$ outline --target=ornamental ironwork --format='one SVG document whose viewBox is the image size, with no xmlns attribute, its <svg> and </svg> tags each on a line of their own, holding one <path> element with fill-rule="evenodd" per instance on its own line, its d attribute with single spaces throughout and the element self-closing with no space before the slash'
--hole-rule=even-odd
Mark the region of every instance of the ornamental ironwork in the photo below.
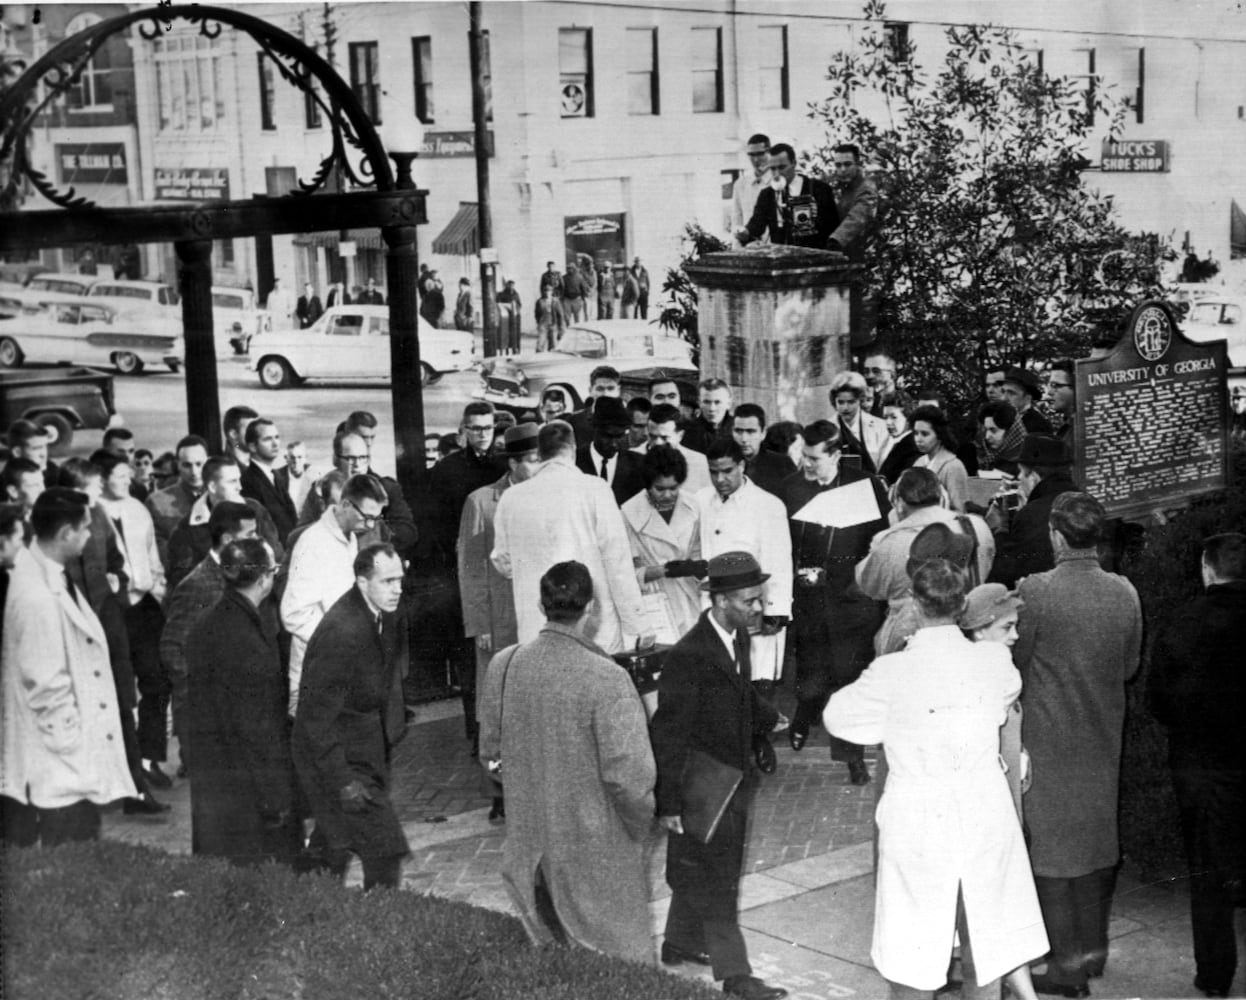
<svg viewBox="0 0 1246 1000">
<path fill-rule="evenodd" d="M 78 84 L 97 53 L 114 36 L 135 28 L 139 37 L 152 45 L 178 22 L 194 25 L 205 38 L 216 39 L 227 25 L 251 37 L 285 80 L 317 105 L 329 126 L 330 148 L 308 180 L 300 178 L 289 197 L 305 197 L 323 189 L 337 171 L 356 188 L 392 191 L 396 187 L 392 168 L 375 127 L 349 85 L 326 60 L 298 38 L 261 19 L 227 8 L 193 5 L 159 6 L 108 18 L 65 39 L 29 67 L 0 98 L 0 212 L 17 209 L 23 183 L 27 183 L 53 204 L 69 209 L 90 210 L 97 205 L 70 186 L 62 190 L 30 162 L 29 145 L 32 129 L 41 114 Z"/>
</svg>

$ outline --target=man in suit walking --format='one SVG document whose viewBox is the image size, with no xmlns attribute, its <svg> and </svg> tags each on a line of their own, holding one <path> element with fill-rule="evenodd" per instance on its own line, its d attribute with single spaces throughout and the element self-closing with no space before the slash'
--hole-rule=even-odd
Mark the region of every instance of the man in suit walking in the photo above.
<svg viewBox="0 0 1246 1000">
<path fill-rule="evenodd" d="M 765 735 L 778 718 L 773 708 L 758 698 L 750 682 L 749 632 L 760 627 L 765 608 L 764 585 L 768 577 L 753 556 L 745 552 L 727 552 L 710 559 L 707 584 L 712 606 L 668 653 L 659 682 L 658 705 L 650 729 L 657 770 L 657 809 L 661 826 L 669 832 L 666 878 L 673 891 L 660 956 L 665 964 L 688 962 L 712 966 L 714 978 L 722 981 L 725 995 L 750 1000 L 779 1000 L 788 992 L 754 977 L 738 922 L 738 888 L 743 859 L 754 740 Z M 741 772 L 744 777 L 728 803 L 717 828 L 706 844 L 684 831 L 685 765 L 694 750 Z"/>
<path fill-rule="evenodd" d="M 616 501 L 620 506 L 643 489 L 642 457 L 626 448 L 630 417 L 621 399 L 603 396 L 596 401 L 591 415 L 592 437 L 590 442 L 578 448 L 576 454 L 576 465 L 584 473 L 602 478 L 610 486 Z"/>
<path fill-rule="evenodd" d="M 404 574 L 403 563 L 392 546 L 378 543 L 360 551 L 354 562 L 355 584 L 328 610 L 309 642 L 303 666 L 292 741 L 293 762 L 317 824 L 310 847 L 320 852 L 330 872 L 343 878 L 352 852 L 362 860 L 365 891 L 377 886 L 398 888 L 402 861 L 410 849 L 390 799 L 390 750 L 403 736 L 404 714 L 401 684 L 407 653 L 407 627 L 398 614 Z"/>
<path fill-rule="evenodd" d="M 281 453 L 281 441 L 278 429 L 273 421 L 259 417 L 247 427 L 244 438 L 251 460 L 241 471 L 241 489 L 243 497 L 254 500 L 263 506 L 270 515 L 282 546 L 286 544 L 289 534 L 298 523 L 298 516 L 290 492 L 290 473 L 286 467 L 277 467 L 276 463 Z"/>
</svg>

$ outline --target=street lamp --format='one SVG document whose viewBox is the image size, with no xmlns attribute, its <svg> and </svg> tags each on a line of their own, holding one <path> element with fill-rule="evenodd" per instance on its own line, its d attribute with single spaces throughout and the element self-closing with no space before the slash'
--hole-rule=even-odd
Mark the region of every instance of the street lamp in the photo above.
<svg viewBox="0 0 1246 1000">
<path fill-rule="evenodd" d="M 412 172 L 412 165 L 422 149 L 424 137 L 424 126 L 418 119 L 401 117 L 391 118 L 379 128 L 379 133 L 388 155 L 394 161 L 397 173 L 396 186 L 399 190 L 411 189 L 415 187 Z"/>
<path fill-rule="evenodd" d="M 398 481 L 409 503 L 415 504 L 422 493 L 425 479 L 422 368 L 418 338 L 418 308 L 417 293 L 418 261 L 415 225 L 396 222 L 380 229 L 387 247 L 386 268 L 390 322 L 391 389 Z M 423 144 L 423 125 L 415 119 L 395 114 L 380 129 L 381 141 L 397 169 L 395 188 L 400 191 L 416 191 L 411 168 Z"/>
</svg>

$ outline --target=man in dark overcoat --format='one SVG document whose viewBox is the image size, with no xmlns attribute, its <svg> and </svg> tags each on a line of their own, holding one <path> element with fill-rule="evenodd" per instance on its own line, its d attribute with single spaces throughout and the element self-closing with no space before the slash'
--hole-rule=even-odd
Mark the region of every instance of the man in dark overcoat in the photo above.
<svg viewBox="0 0 1246 1000">
<path fill-rule="evenodd" d="M 1061 494 L 1081 489 L 1072 477 L 1071 459 L 1063 443 L 1050 435 L 1030 434 L 1023 441 L 1019 458 L 1019 481 L 1023 492 L 1029 492 L 1025 505 L 1011 516 L 1008 526 L 1001 525 L 994 507 L 987 520 L 996 534 L 996 555 L 989 580 L 1013 588 L 1024 577 L 1052 569 L 1055 563 L 1049 527 L 1049 517 L 1055 501 Z"/>
<path fill-rule="evenodd" d="M 1051 947 L 1046 975 L 1033 977 L 1036 991 L 1071 997 L 1087 996 L 1089 977 L 1102 975 L 1108 954 L 1108 924 L 1120 850 L 1117 824 L 1120 762 L 1125 706 L 1125 684 L 1138 668 L 1143 633 L 1139 597 L 1129 581 L 1101 569 L 1096 552 L 1105 519 L 1102 504 L 1084 492 L 1058 495 L 1051 509 L 1050 532 L 1056 568 L 1024 578 L 1016 592 L 1023 604 L 1013 655 L 1023 681 L 1023 742 L 1031 757 L 1033 782 L 1024 800 L 1035 883 Z"/>
<path fill-rule="evenodd" d="M 750 681 L 749 632 L 761 627 L 764 608 L 764 583 L 768 579 L 753 556 L 745 552 L 727 552 L 710 559 L 706 585 L 713 605 L 668 653 L 659 681 L 658 706 L 651 724 L 651 736 L 658 773 L 657 808 L 661 825 L 669 832 L 666 877 L 673 892 L 660 955 L 664 963 L 690 962 L 711 965 L 715 979 L 722 979 L 724 994 L 754 1000 L 778 1000 L 787 992 L 753 977 L 738 919 L 738 890 L 744 851 L 754 740 L 767 734 L 778 719 L 774 708 L 758 697 Z M 684 832 L 684 769 L 690 753 L 696 749 L 745 775 L 729 802 L 717 829 L 707 844 Z"/>
<path fill-rule="evenodd" d="M 1201 570 L 1205 592 L 1179 609 L 1159 637 L 1152 655 L 1147 697 L 1152 712 L 1169 730 L 1169 758 L 1190 874 L 1190 899 L 1196 973 L 1193 986 L 1210 996 L 1228 996 L 1236 973 L 1235 887 L 1239 894 L 1246 868 L 1246 725 L 1246 676 L 1241 667 L 1241 642 L 1246 633 L 1246 537 L 1238 532 L 1209 537 L 1203 544 Z"/>
<path fill-rule="evenodd" d="M 192 629 L 188 651 L 190 689 L 188 727 L 189 742 L 196 764 L 191 785 L 193 853 L 223 857 L 238 865 L 253 865 L 272 860 L 291 864 L 300 847 L 301 829 L 294 811 L 294 779 L 286 726 L 286 688 L 277 639 L 277 612 L 269 598 L 277 566 L 272 550 L 262 539 L 250 538 L 229 543 L 220 553 L 221 570 L 227 585 L 223 597 Z"/>
<path fill-rule="evenodd" d="M 390 798 L 390 753 L 403 734 L 404 716 L 401 682 L 406 663 L 407 624 L 398 615 L 404 572 L 402 561 L 391 545 L 375 543 L 360 551 L 354 563 L 355 584 L 328 610 L 309 641 L 303 665 L 292 745 L 295 767 L 317 825 L 309 847 L 319 852 L 330 872 L 344 878 L 351 852 L 361 857 L 365 887 L 398 887 L 402 860 L 410 851 Z"/>
</svg>

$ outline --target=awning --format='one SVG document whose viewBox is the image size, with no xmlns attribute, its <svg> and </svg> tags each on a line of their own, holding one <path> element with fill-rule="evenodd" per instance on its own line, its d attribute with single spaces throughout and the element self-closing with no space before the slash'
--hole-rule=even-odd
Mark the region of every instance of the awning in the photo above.
<svg viewBox="0 0 1246 1000">
<path fill-rule="evenodd" d="M 446 227 L 432 242 L 433 253 L 447 255 L 473 255 L 479 251 L 478 228 L 478 209 L 476 203 L 461 202 L 457 212 Z"/>
<path fill-rule="evenodd" d="M 336 250 L 341 239 L 339 231 L 297 234 L 292 239 L 294 246 L 307 247 L 322 247 Z M 384 250 L 385 245 L 379 229 L 349 229 L 345 238 L 356 243 L 358 249 Z"/>
</svg>

